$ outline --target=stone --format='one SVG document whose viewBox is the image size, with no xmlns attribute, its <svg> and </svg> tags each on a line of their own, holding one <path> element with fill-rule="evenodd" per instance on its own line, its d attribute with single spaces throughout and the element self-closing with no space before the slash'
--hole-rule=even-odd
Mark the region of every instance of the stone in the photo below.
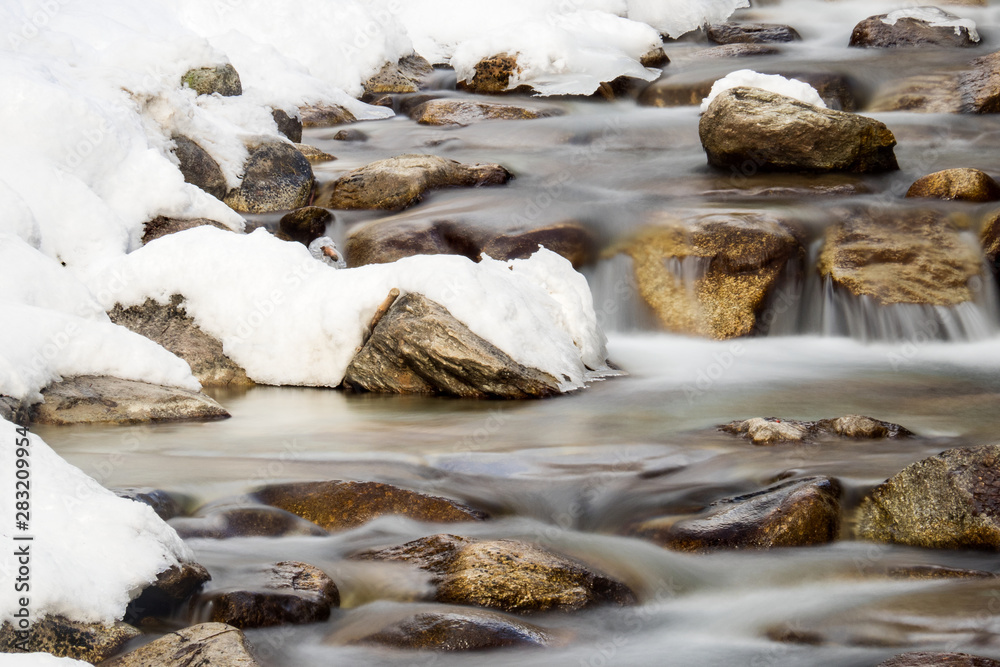
<svg viewBox="0 0 1000 667">
<path fill-rule="evenodd" d="M 296 241 L 307 246 L 316 239 L 326 235 L 326 226 L 334 221 L 334 215 L 324 208 L 313 206 L 309 206 L 297 209 L 285 215 L 280 219 L 278 229 L 278 237 L 287 240 Z"/>
<path fill-rule="evenodd" d="M 417 293 L 409 293 L 396 299 L 347 368 L 343 382 L 346 389 L 381 393 L 436 394 L 472 398 L 516 399 L 549 397 L 560 393 L 558 379 L 539 370 L 521 365 L 504 352 L 474 333 L 441 305 Z"/>
<path fill-rule="evenodd" d="M 670 59 L 666 54 L 662 46 L 658 46 L 641 55 L 639 59 L 640 64 L 645 67 L 656 68 L 660 68 L 664 67 L 670 63 Z"/>
<path fill-rule="evenodd" d="M 997 274 L 1000 275 L 1000 212 L 994 212 L 988 216 L 980 231 L 980 243 L 983 249 L 984 255 L 987 261 Z"/>
<path fill-rule="evenodd" d="M 848 415 L 842 417 L 812 421 L 802 421 L 760 417 L 734 422 L 720 426 L 719 430 L 746 438 L 756 445 L 768 446 L 777 444 L 811 442 L 818 439 L 831 438 L 866 440 L 896 439 L 913 437 L 913 433 L 899 425 L 860 415 Z"/>
<path fill-rule="evenodd" d="M 245 164 L 243 179 L 240 185 L 225 196 L 224 202 L 238 212 L 261 213 L 296 209 L 308 204 L 314 182 L 313 174 L 309 161 L 291 144 L 273 139 L 261 138 L 248 144 L 249 155 Z"/>
<path fill-rule="evenodd" d="M 901 654 L 880 663 L 877 667 L 1000 667 L 1000 661 L 978 656 L 962 653 L 920 652 L 911 652 Z"/>
<path fill-rule="evenodd" d="M 796 41 L 802 39 L 797 31 L 791 26 L 774 24 L 726 22 L 708 25 L 705 29 L 706 35 L 710 41 L 720 44 L 747 43 L 780 43 Z"/>
<path fill-rule="evenodd" d="M 511 78 L 520 74 L 522 69 L 517 60 L 516 55 L 503 53 L 480 60 L 475 66 L 471 79 L 457 81 L 458 89 L 481 94 L 500 94 L 510 92 L 526 92 L 527 86 L 519 86 L 514 90 L 508 91 Z"/>
<path fill-rule="evenodd" d="M 29 407 L 25 405 L 19 400 L 9 396 L 0 395 L 0 418 L 4 419 L 10 422 L 22 425 L 26 425 L 30 422 Z"/>
<path fill-rule="evenodd" d="M 304 128 L 325 127 L 329 127 L 342 124 L 356 122 L 356 117 L 349 111 L 343 107 L 336 105 L 316 105 L 314 106 L 306 106 L 299 109 L 301 120 Z"/>
<path fill-rule="evenodd" d="M 332 137 L 332 140 L 352 142 L 364 142 L 368 141 L 369 137 L 366 133 L 360 130 L 352 129 L 338 130 Z"/>
<path fill-rule="evenodd" d="M 293 115 L 282 109 L 272 109 L 272 116 L 280 133 L 296 145 L 302 141 L 303 124 L 298 115 L 297 109 Z"/>
<path fill-rule="evenodd" d="M 216 221 L 204 218 L 184 219 L 176 219 L 159 216 L 145 223 L 142 241 L 143 245 L 163 236 L 202 226 L 212 226 L 225 231 L 233 231 L 226 226 Z"/>
<path fill-rule="evenodd" d="M 183 563 L 171 567 L 158 575 L 156 580 L 152 583 L 130 602 L 126 610 L 124 620 L 130 623 L 137 623 L 148 617 L 167 617 L 175 611 L 205 584 L 212 578 L 204 567 L 196 563 Z"/>
<path fill-rule="evenodd" d="M 771 44 L 741 43 L 732 43 L 703 49 L 691 54 L 691 59 L 696 62 L 708 59 L 723 59 L 775 55 L 781 53 L 781 49 Z"/>
<path fill-rule="evenodd" d="M 394 93 L 414 93 L 421 87 L 423 80 L 433 72 L 433 67 L 427 60 L 416 54 L 412 54 L 399 59 L 396 63 L 386 62 L 378 72 L 362 84 L 366 95 L 376 95 Z"/>
<path fill-rule="evenodd" d="M 225 418 L 230 416 L 222 406 L 204 394 L 184 389 L 156 385 L 106 376 L 76 376 L 52 384 L 42 391 L 44 401 L 32 407 L 32 421 L 40 424 L 63 425 L 102 423 L 131 424 L 153 421 L 206 420 Z"/>
<path fill-rule="evenodd" d="M 822 277 L 830 279 L 834 286 L 856 296 L 868 296 L 881 305 L 905 303 L 951 306 L 974 300 L 973 286 L 978 284 L 981 271 L 981 259 L 978 248 L 973 247 L 939 214 L 929 209 L 913 209 L 889 210 L 858 208 L 836 214 L 841 222 L 828 228 L 819 256 L 817 268 Z"/>
<path fill-rule="evenodd" d="M 532 544 L 508 539 L 480 540 L 445 534 L 418 539 L 399 546 L 359 553 L 352 558 L 367 561 L 401 562 L 417 567 L 430 575 L 430 584 L 434 587 L 433 599 L 440 603 L 470 605 L 517 613 L 547 611 L 575 611 L 605 604 L 624 606 L 636 604 L 636 595 L 626 585 L 578 562 Z"/>
<path fill-rule="evenodd" d="M 857 528 L 859 537 L 866 540 L 942 549 L 983 549 L 1000 552 L 1000 444 L 976 448 L 954 448 L 912 464 L 873 490 L 861 503 Z"/>
<path fill-rule="evenodd" d="M 182 76 L 181 84 L 194 90 L 197 94 L 202 95 L 217 93 L 222 96 L 238 96 L 242 94 L 242 87 L 239 74 L 231 64 L 226 64 L 209 67 L 191 69 Z"/>
<path fill-rule="evenodd" d="M 285 510 L 314 523 L 328 531 L 350 530 L 382 516 L 402 516 L 420 522 L 452 523 L 468 521 L 481 521 L 487 518 L 485 513 L 451 499 L 429 495 L 383 483 L 333 480 L 318 482 L 301 482 L 271 485 L 257 491 L 252 495 L 256 501 Z"/>
<path fill-rule="evenodd" d="M 886 22 L 888 14 L 881 14 L 864 19 L 854 27 L 848 46 L 868 48 L 887 48 L 925 46 L 948 47 L 969 47 L 976 46 L 978 42 L 965 25 L 957 29 L 954 25 L 934 26 L 931 21 L 908 17 L 897 18 L 893 24 Z M 959 20 L 958 16 L 933 7 L 923 7 L 918 9 L 935 11 L 940 14 L 939 19 L 948 20 Z"/>
<path fill-rule="evenodd" d="M 866 172 L 883 172 L 899 169 L 893 151 L 896 141 L 892 133 L 883 123 L 867 117 L 830 109 L 822 109 L 788 97 L 757 88 L 739 87 L 725 91 L 714 99 L 700 119 L 699 134 L 710 165 L 727 169 L 751 163 L 757 171 L 825 172 L 829 171 Z"/>
<path fill-rule="evenodd" d="M 970 70 L 959 79 L 959 84 L 963 97 L 962 111 L 970 113 L 995 113 L 1000 112 L 1000 51 L 976 59 L 972 61 Z"/>
<path fill-rule="evenodd" d="M 312 164 L 316 164 L 333 161 L 337 159 L 336 157 L 311 145 L 296 143 L 295 148 Z"/>
<path fill-rule="evenodd" d="M 761 549 L 826 544 L 837 539 L 840 523 L 840 487 L 836 480 L 824 477 L 808 477 L 779 483 L 757 492 L 718 501 L 693 518 L 666 517 L 648 520 L 634 527 L 630 534 L 650 540 L 674 550 L 692 552 L 722 549 Z"/>
<path fill-rule="evenodd" d="M 432 611 L 417 613 L 393 622 L 362 638 L 355 640 L 351 644 L 373 645 L 412 650 L 417 649 L 444 651 L 477 651 L 502 648 L 546 647 L 552 645 L 552 638 L 549 632 L 537 626 L 501 614 L 479 610 L 457 611 Z"/>
<path fill-rule="evenodd" d="M 193 140 L 181 135 L 175 135 L 172 139 L 175 145 L 173 153 L 179 162 L 179 168 L 186 182 L 196 186 L 216 198 L 222 200 L 225 196 L 228 190 L 226 179 L 218 163 L 206 150 Z"/>
<path fill-rule="evenodd" d="M 987 174 L 975 168 L 954 168 L 936 172 L 920 178 L 912 184 L 906 193 L 906 197 L 913 197 L 978 202 L 1000 201 L 1000 184 Z"/>
<path fill-rule="evenodd" d="M 333 182 L 323 184 L 319 187 L 314 205 L 337 209 L 381 209 L 386 210 L 401 209 L 419 202 L 428 190 L 446 187 L 474 187 L 505 184 L 511 177 L 510 173 L 499 164 L 469 165 L 437 156 L 409 154 L 374 162 L 352 171 Z"/>
<path fill-rule="evenodd" d="M 699 214 L 690 218 L 679 215 L 666 217 L 657 225 L 643 229 L 610 249 L 608 253 L 621 252 L 631 256 L 640 295 L 653 309 L 664 328 L 675 332 L 724 339 L 749 335 L 766 328 L 770 323 L 760 319 L 789 263 L 802 261 L 804 250 L 799 240 L 780 220 L 768 214 L 751 211 Z"/>
<path fill-rule="evenodd" d="M 181 503 L 173 495 L 166 491 L 149 487 L 130 487 L 128 488 L 114 488 L 110 489 L 119 497 L 150 506 L 162 520 L 167 521 L 181 514 L 182 510 Z"/>
<path fill-rule="evenodd" d="M 84 623 L 70 620 L 62 616 L 47 615 L 40 618 L 33 618 L 26 645 L 28 653 L 43 652 L 59 657 L 65 657 L 95 663 L 102 661 L 119 652 L 127 642 L 141 635 L 135 627 L 120 621 L 107 625 L 100 623 Z M 7 653 L 21 653 L 16 646 L 24 646 L 14 632 L 13 626 L 5 620 L 0 626 L 0 655 Z"/>
<path fill-rule="evenodd" d="M 253 655 L 253 649 L 241 630 L 221 623 L 203 623 L 170 633 L 115 659 L 102 663 L 101 667 L 261 667 Z"/>
<path fill-rule="evenodd" d="M 243 368 L 229 358 L 224 352 L 222 342 L 202 330 L 186 312 L 183 305 L 183 296 L 174 294 L 166 305 L 150 299 L 137 306 L 124 307 L 119 303 L 108 313 L 112 322 L 152 340 L 188 363 L 194 376 L 205 386 L 249 386 L 254 384 Z"/>
<path fill-rule="evenodd" d="M 562 115 L 562 110 L 553 107 L 534 109 L 528 107 L 463 99 L 446 98 L 427 101 L 412 109 L 409 116 L 418 123 L 426 125 L 455 125 L 464 126 L 486 120 L 519 120 L 534 119 Z"/>
<path fill-rule="evenodd" d="M 277 507 L 251 505 L 240 507 L 213 507 L 199 511 L 196 516 L 177 518 L 170 521 L 171 525 L 183 539 L 225 539 L 243 537 L 324 536 L 328 532 L 314 523 Z"/>
<path fill-rule="evenodd" d="M 698 106 L 709 95 L 716 78 L 705 79 L 683 74 L 659 79 L 642 90 L 637 99 L 640 105 L 661 107 Z M 849 111 L 854 111 L 859 107 L 855 90 L 855 85 L 847 75 L 838 73 L 780 71 L 774 72 L 790 79 L 798 79 L 813 86 L 830 109 Z"/>
<path fill-rule="evenodd" d="M 958 113 L 963 111 L 963 95 L 961 89 L 961 77 L 953 73 L 939 73 L 935 72 L 916 75 L 887 82 L 875 94 L 867 109 L 871 112 L 900 111 L 909 111 L 929 113 Z"/>
<path fill-rule="evenodd" d="M 331 608 L 340 606 L 340 595 L 336 584 L 319 568 L 305 563 L 289 561 L 283 561 L 259 571 L 251 585 L 245 588 L 209 592 L 201 596 L 197 604 L 207 606 L 212 621 L 243 629 L 322 622 L 330 618 Z"/>
</svg>

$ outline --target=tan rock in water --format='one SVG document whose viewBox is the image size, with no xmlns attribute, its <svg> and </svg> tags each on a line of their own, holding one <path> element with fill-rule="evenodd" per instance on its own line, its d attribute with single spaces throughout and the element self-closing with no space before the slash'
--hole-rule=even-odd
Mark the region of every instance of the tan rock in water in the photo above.
<svg viewBox="0 0 1000 667">
<path fill-rule="evenodd" d="M 554 107 L 534 108 L 489 102 L 481 102 L 473 100 L 445 98 L 430 100 L 419 105 L 409 112 L 410 117 L 420 124 L 429 125 L 467 125 L 486 120 L 526 120 L 561 115 L 562 111 Z"/>
<path fill-rule="evenodd" d="M 378 72 L 362 84 L 367 95 L 376 95 L 394 93 L 412 93 L 417 91 L 425 78 L 433 72 L 433 67 L 426 59 L 416 54 L 412 54 L 399 59 L 396 63 L 386 62 Z"/>
<path fill-rule="evenodd" d="M 1000 201 L 1000 184 L 987 174 L 977 169 L 969 168 L 954 168 L 936 172 L 920 178 L 911 185 L 906 194 L 907 197 L 926 198 L 978 202 Z"/>
<path fill-rule="evenodd" d="M 219 623 L 203 623 L 169 633 L 118 658 L 102 663 L 103 667 L 261 667 L 253 655 L 253 650 L 245 635 L 237 628 Z"/>
<path fill-rule="evenodd" d="M 482 610 L 453 608 L 446 611 L 430 610 L 418 613 L 393 621 L 374 632 L 350 643 L 357 644 L 384 646 L 400 649 L 418 649 L 442 651 L 478 651 L 502 648 L 550 646 L 553 642 L 552 633 L 542 628 L 503 614 Z"/>
<path fill-rule="evenodd" d="M 925 46 L 940 47 L 972 47 L 978 45 L 979 39 L 964 25 L 946 24 L 952 21 L 959 21 L 960 17 L 935 7 L 926 6 L 914 8 L 921 11 L 922 16 L 906 16 L 907 10 L 899 10 L 891 15 L 882 14 L 869 17 L 858 23 L 852 31 L 849 46 L 869 48 L 888 48 Z M 934 25 L 939 22 L 946 25 Z"/>
<path fill-rule="evenodd" d="M 481 94 L 499 94 L 507 92 L 511 78 L 519 74 L 522 70 L 515 55 L 503 53 L 494 56 L 482 59 L 474 68 L 473 76 L 467 80 L 458 81 L 458 89 Z"/>
<path fill-rule="evenodd" d="M 140 631 L 128 624 L 118 621 L 108 625 L 100 623 L 84 623 L 70 620 L 64 617 L 51 615 L 32 619 L 30 633 L 25 644 L 15 634 L 12 625 L 6 621 L 0 624 L 0 655 L 21 652 L 18 646 L 26 646 L 30 653 L 40 652 L 49 653 L 55 656 L 98 663 L 119 652 L 127 642 L 141 635 Z"/>
</svg>

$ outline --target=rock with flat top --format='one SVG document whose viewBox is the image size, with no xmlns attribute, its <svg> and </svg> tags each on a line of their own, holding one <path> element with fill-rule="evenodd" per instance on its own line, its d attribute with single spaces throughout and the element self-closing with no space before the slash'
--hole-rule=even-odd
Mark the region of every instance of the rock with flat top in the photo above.
<svg viewBox="0 0 1000 667">
<path fill-rule="evenodd" d="M 483 610 L 456 610 L 421 612 L 390 623 L 376 631 L 350 643 L 357 644 L 383 646 L 399 649 L 416 649 L 442 651 L 478 651 L 505 648 L 545 647 L 552 644 L 552 634 L 542 628 L 509 616 Z"/>
<path fill-rule="evenodd" d="M 27 653 L 45 652 L 58 657 L 64 657 L 94 663 L 98 663 L 119 652 L 128 642 L 141 634 L 135 627 L 120 621 L 105 625 L 101 623 L 84 623 L 70 620 L 62 616 L 48 615 L 32 619 L 30 630 L 26 643 L 16 636 L 10 623 L 6 620 L 0 626 L 0 655 L 8 653 L 21 653 L 20 647 L 27 647 Z"/>
<path fill-rule="evenodd" d="M 561 115 L 562 111 L 554 107 L 544 108 L 534 108 L 489 102 L 481 102 L 472 100 L 447 98 L 427 101 L 414 108 L 409 114 L 411 118 L 424 125 L 458 125 L 463 126 L 487 120 L 526 120 Z"/>
<path fill-rule="evenodd" d="M 849 46 L 869 48 L 887 48 L 929 46 L 942 47 L 968 47 L 977 46 L 979 39 L 964 25 L 934 25 L 938 23 L 960 22 L 960 17 L 935 7 L 916 7 L 909 10 L 900 10 L 891 13 L 872 16 L 859 22 L 852 31 Z"/>
<path fill-rule="evenodd" d="M 170 633 L 126 654 L 104 663 L 100 667 L 261 667 L 253 655 L 253 649 L 243 632 L 237 628 L 220 623 L 203 623 Z"/>
<path fill-rule="evenodd" d="M 801 39 L 799 33 L 791 26 L 776 24 L 728 22 L 708 25 L 704 30 L 709 40 L 718 44 L 749 43 L 780 43 L 796 41 Z"/>
</svg>

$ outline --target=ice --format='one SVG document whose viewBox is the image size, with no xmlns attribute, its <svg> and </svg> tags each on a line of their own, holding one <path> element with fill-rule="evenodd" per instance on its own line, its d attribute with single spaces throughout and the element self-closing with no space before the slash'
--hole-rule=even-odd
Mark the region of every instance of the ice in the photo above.
<svg viewBox="0 0 1000 667">
<path fill-rule="evenodd" d="M 822 108 L 828 107 L 813 86 L 797 79 L 788 79 L 780 75 L 761 74 L 751 70 L 743 69 L 731 73 L 714 83 L 708 96 L 702 101 L 701 110 L 706 111 L 711 102 L 721 93 L 732 88 L 745 86 L 759 88 L 795 99 Z"/>
</svg>

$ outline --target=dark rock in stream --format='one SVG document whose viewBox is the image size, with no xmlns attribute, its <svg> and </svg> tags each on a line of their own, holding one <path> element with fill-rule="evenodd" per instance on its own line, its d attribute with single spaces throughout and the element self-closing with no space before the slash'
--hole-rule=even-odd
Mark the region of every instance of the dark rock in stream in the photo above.
<svg viewBox="0 0 1000 667">
<path fill-rule="evenodd" d="M 1000 184 L 987 174 L 975 168 L 954 168 L 940 171 L 919 178 L 908 189 L 905 197 L 925 198 L 977 202 L 988 202 L 1000 200 Z"/>
<path fill-rule="evenodd" d="M 113 488 L 109 489 L 119 497 L 150 506 L 164 522 L 182 514 L 181 502 L 171 494 L 164 490 L 147 487 L 138 488 L 134 487 L 127 488 Z"/>
<path fill-rule="evenodd" d="M 327 226 L 334 221 L 334 215 L 325 209 L 314 205 L 297 209 L 285 215 L 280 219 L 277 236 L 286 240 L 295 241 L 307 246 L 316 239 L 326 235 Z"/>
<path fill-rule="evenodd" d="M 102 667 L 261 667 L 253 655 L 253 650 L 242 631 L 234 627 L 219 623 L 203 623 L 170 633 L 124 655 L 103 663 Z"/>
<path fill-rule="evenodd" d="M 249 155 L 244 166 L 244 174 L 241 184 L 224 196 L 224 202 L 238 212 L 261 213 L 296 209 L 308 204 L 314 182 L 313 174 L 309 161 L 291 144 L 275 139 L 262 138 L 248 144 Z"/>
<path fill-rule="evenodd" d="M 604 604 L 633 605 L 637 601 L 634 593 L 623 583 L 593 570 L 583 564 L 537 546 L 514 540 L 479 540 L 452 535 L 442 534 L 423 538 L 398 546 L 363 552 L 352 557 L 358 560 L 407 563 L 430 574 L 434 589 L 433 600 L 444 603 L 473 605 L 510 612 L 573 611 Z"/>
<path fill-rule="evenodd" d="M 280 109 L 272 109 L 272 116 L 280 133 L 294 143 L 299 144 L 302 140 L 303 125 L 297 111 L 291 115 L 284 110 Z"/>
<path fill-rule="evenodd" d="M 936 25 L 928 18 L 905 17 L 904 13 L 909 10 L 898 10 L 899 17 L 893 16 L 890 20 L 888 14 L 881 14 L 867 18 L 858 23 L 852 31 L 849 46 L 871 48 L 913 47 L 918 46 L 954 47 L 972 47 L 978 45 L 978 39 L 974 40 L 967 26 Z M 935 7 L 920 7 L 912 9 L 936 14 L 933 21 L 958 21 L 960 17 Z"/>
<path fill-rule="evenodd" d="M 962 653 L 913 652 L 898 655 L 881 663 L 876 667 L 1000 667 L 1000 661 L 978 656 Z"/>
<path fill-rule="evenodd" d="M 194 594 L 207 582 L 211 580 L 211 576 L 204 567 L 196 563 L 182 563 L 177 566 L 173 566 L 158 575 L 156 580 L 143 590 L 141 594 L 130 602 L 125 613 L 125 620 L 130 623 L 137 623 L 147 617 L 167 617 Z"/>
<path fill-rule="evenodd" d="M 217 161 L 200 145 L 187 137 L 180 135 L 175 135 L 172 139 L 175 146 L 173 153 L 179 162 L 179 168 L 184 177 L 185 182 L 195 185 L 207 193 L 220 200 L 224 198 L 228 189 L 225 177 Z"/>
<path fill-rule="evenodd" d="M 97 664 L 119 652 L 126 643 L 142 634 L 134 627 L 119 620 L 107 626 L 102 623 L 84 623 L 70 620 L 61 616 L 46 615 L 39 618 L 32 618 L 30 631 L 26 644 L 21 643 L 9 622 L 5 621 L 0 626 L 0 655 L 7 653 L 21 653 L 17 646 L 26 646 L 29 653 L 40 652 L 49 653 L 55 656 L 71 658 Z"/>
<path fill-rule="evenodd" d="M 728 22 L 708 25 L 705 29 L 706 35 L 710 41 L 720 44 L 747 43 L 779 43 L 796 41 L 802 39 L 797 31 L 788 25 Z"/>
<path fill-rule="evenodd" d="M 807 442 L 823 438 L 834 438 L 865 440 L 895 439 L 913 437 L 913 433 L 899 425 L 860 415 L 848 415 L 842 417 L 813 421 L 801 421 L 773 418 L 754 418 L 719 426 L 719 430 L 746 438 L 756 445 L 769 445 Z"/>
<path fill-rule="evenodd" d="M 200 510 L 196 516 L 176 518 L 169 523 L 183 539 L 225 539 L 243 537 L 283 537 L 303 535 L 324 536 L 329 533 L 316 524 L 295 514 L 276 507 L 264 506 L 250 506 L 246 507 L 219 507 Z"/>
<path fill-rule="evenodd" d="M 326 106 L 320 105 L 318 106 L 306 106 L 299 109 L 301 120 L 304 128 L 323 127 L 329 127 L 337 125 L 356 122 L 357 118 L 349 111 L 343 107 L 335 105 L 330 105 Z"/>
<path fill-rule="evenodd" d="M 504 648 L 548 647 L 553 641 L 550 633 L 539 627 L 505 615 L 492 612 L 475 610 L 429 611 L 415 614 L 391 623 L 368 635 L 350 643 L 383 646 L 400 649 L 418 649 L 442 651 L 477 651 Z"/>
</svg>

